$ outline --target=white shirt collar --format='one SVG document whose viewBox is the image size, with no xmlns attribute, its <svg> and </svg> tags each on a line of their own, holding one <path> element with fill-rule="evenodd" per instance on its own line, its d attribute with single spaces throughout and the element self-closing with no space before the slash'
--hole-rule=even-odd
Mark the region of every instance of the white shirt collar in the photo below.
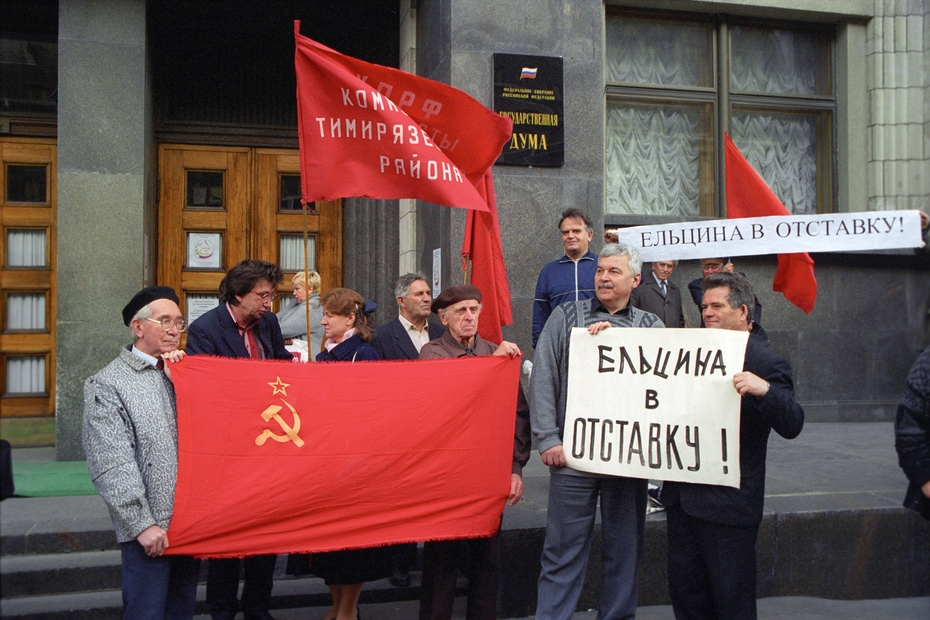
<svg viewBox="0 0 930 620">
<path fill-rule="evenodd" d="M 158 359 L 138 349 L 133 345 L 131 352 L 138 357 L 149 364 L 157 367 Z"/>
</svg>

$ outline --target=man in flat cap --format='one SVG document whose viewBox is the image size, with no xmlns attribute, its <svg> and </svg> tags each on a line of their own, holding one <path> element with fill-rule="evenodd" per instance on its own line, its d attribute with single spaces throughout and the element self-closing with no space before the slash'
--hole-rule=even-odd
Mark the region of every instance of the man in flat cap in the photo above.
<svg viewBox="0 0 930 620">
<path fill-rule="evenodd" d="M 123 604 L 126 618 L 153 620 L 193 618 L 200 561 L 185 556 L 162 556 L 169 545 L 168 531 L 172 514 L 178 461 L 175 393 L 164 360 L 179 361 L 185 353 L 176 349 L 185 326 L 174 290 L 168 287 L 150 286 L 137 293 L 122 311 L 124 323 L 132 329 L 134 343 L 125 347 L 114 361 L 86 381 L 83 426 L 83 445 L 91 478 L 109 509 L 121 550 Z"/>
<path fill-rule="evenodd" d="M 189 355 L 201 354 L 233 358 L 293 360 L 293 356 L 286 350 L 283 335 L 276 315 L 269 311 L 278 286 L 283 280 L 283 274 L 278 266 L 262 260 L 248 259 L 242 261 L 229 270 L 219 285 L 220 305 L 202 315 L 191 324 L 186 350 Z M 206 602 L 207 610 L 214 620 L 233 620 L 241 607 L 245 620 L 272 620 L 269 610 L 276 558 L 273 554 L 248 556 L 241 562 L 244 566 L 244 583 L 240 602 L 238 597 L 240 566 L 239 558 L 211 559 L 208 564 Z"/>
<path fill-rule="evenodd" d="M 491 537 L 448 541 L 425 542 L 419 618 L 423 620 L 447 620 L 451 618 L 455 589 L 457 557 L 462 555 L 462 546 L 466 547 L 469 560 L 468 574 L 469 584 L 466 617 L 470 620 L 496 619 L 500 561 L 499 534 Z M 460 358 L 470 356 L 519 355 L 520 351 L 516 344 L 504 341 L 499 346 L 484 340 L 477 334 L 482 295 L 473 284 L 448 287 L 433 302 L 431 307 L 447 330 L 442 336 L 421 347 L 419 359 Z M 520 500 L 523 490 L 522 468 L 529 459 L 531 444 L 527 400 L 518 385 L 512 471 L 509 504 L 514 505 Z"/>
</svg>

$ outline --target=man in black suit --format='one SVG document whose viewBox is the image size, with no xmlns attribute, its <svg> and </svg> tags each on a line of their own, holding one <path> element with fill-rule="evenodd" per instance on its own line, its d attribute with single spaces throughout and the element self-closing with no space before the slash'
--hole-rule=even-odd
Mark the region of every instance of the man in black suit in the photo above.
<svg viewBox="0 0 930 620">
<path fill-rule="evenodd" d="M 277 266 L 261 260 L 244 260 L 230 269 L 220 284 L 220 305 L 202 315 L 190 325 L 185 351 L 190 355 L 203 354 L 235 358 L 294 360 L 286 349 L 276 314 L 269 311 L 278 286 L 283 280 L 283 274 Z M 241 605 L 245 620 L 268 620 L 272 618 L 268 611 L 271 597 L 276 556 L 272 555 L 249 556 L 244 560 L 245 576 Z M 210 559 L 206 593 L 207 610 L 215 620 L 233 620 L 240 606 L 237 599 L 240 559 Z"/>
<path fill-rule="evenodd" d="M 681 294 L 679 288 L 669 280 L 677 264 L 677 261 L 667 260 L 660 260 L 651 262 L 652 273 L 643 277 L 641 282 L 631 293 L 630 304 L 635 307 L 658 316 L 666 327 L 685 327 L 685 322 L 682 307 Z"/>
<path fill-rule="evenodd" d="M 431 323 L 427 320 L 430 315 L 432 298 L 429 284 L 424 277 L 418 274 L 409 273 L 400 277 L 396 283 L 395 290 L 399 313 L 396 319 L 378 328 L 371 344 L 383 360 L 418 359 L 421 347 L 431 340 L 440 337 L 444 330 L 442 326 Z"/>
<path fill-rule="evenodd" d="M 424 344 L 442 335 L 444 328 L 427 320 L 431 313 L 431 291 L 429 283 L 423 276 L 409 272 L 398 279 L 395 286 L 395 293 L 398 305 L 398 318 L 378 328 L 371 344 L 382 360 L 395 360 L 418 359 L 420 350 Z M 393 573 L 390 580 L 393 585 L 403 587 L 410 586 L 409 572 L 415 561 L 416 543 L 396 545 L 392 557 Z"/>
<path fill-rule="evenodd" d="M 767 442 L 771 430 L 788 439 L 796 437 L 803 427 L 804 413 L 794 396 L 791 370 L 787 361 L 758 339 L 749 338 L 742 372 L 733 375 L 733 385 L 741 397 L 740 445 L 739 449 L 741 476 L 739 488 L 689 483 L 665 482 L 661 497 L 667 508 L 668 574 L 673 609 L 677 620 L 708 620 L 756 619 L 756 564 L 755 545 L 763 510 Z M 742 274 L 725 272 L 706 276 L 703 281 L 702 315 L 707 328 L 750 331 L 754 296 L 751 285 Z"/>
</svg>

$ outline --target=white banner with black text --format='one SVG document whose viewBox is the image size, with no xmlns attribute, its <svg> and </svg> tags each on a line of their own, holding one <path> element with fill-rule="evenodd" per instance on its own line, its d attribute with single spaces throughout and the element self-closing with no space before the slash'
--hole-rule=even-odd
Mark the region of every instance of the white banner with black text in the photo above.
<svg viewBox="0 0 930 620">
<path fill-rule="evenodd" d="M 840 252 L 914 248 L 923 246 L 919 210 L 780 216 L 685 222 L 617 229 L 618 241 L 638 249 L 644 261 L 694 259 L 703 258 L 810 252 Z"/>
<path fill-rule="evenodd" d="M 584 328 L 574 328 L 571 335 L 563 448 L 568 465 L 576 470 L 627 477 L 700 483 L 738 487 L 740 479 L 739 456 L 740 397 L 733 385 L 733 375 L 742 371 L 748 333 L 718 329 L 609 328 L 592 337 Z"/>
</svg>

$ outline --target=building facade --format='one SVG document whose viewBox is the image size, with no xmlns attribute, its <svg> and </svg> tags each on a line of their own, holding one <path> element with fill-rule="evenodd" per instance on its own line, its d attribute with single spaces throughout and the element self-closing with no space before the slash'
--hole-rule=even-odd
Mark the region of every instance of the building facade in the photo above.
<svg viewBox="0 0 930 620">
<path fill-rule="evenodd" d="M 83 380 L 107 363 L 130 335 L 118 318 L 123 302 L 146 283 L 175 286 L 190 317 L 212 304 L 224 270 L 245 257 L 269 259 L 291 273 L 303 267 L 293 68 L 292 20 L 301 19 L 303 33 L 341 52 L 451 84 L 492 106 L 495 52 L 562 58 L 564 165 L 554 167 L 495 165 L 495 184 L 515 322 L 504 332 L 532 357 L 530 337 L 533 291 L 541 266 L 562 254 L 556 226 L 561 210 L 578 206 L 592 215 L 598 239 L 604 227 L 724 217 L 723 136 L 727 131 L 793 213 L 930 209 L 930 64 L 930 4 L 924 0 L 731 0 L 595 1 L 359 0 L 353 12 L 333 0 L 260 3 L 150 0 L 67 0 L 4 3 L 0 42 L 0 146 L 3 162 L 3 236 L 0 433 L 19 444 L 55 443 L 59 460 L 79 459 Z M 928 339 L 929 264 L 909 251 L 815 254 L 819 291 L 816 308 L 808 316 L 771 290 L 775 256 L 735 259 L 756 286 L 772 346 L 792 361 L 798 394 L 810 421 L 883 421 L 892 419 L 908 368 Z M 409 270 L 433 273 L 435 249 L 440 251 L 442 283 L 459 283 L 464 212 L 421 202 L 350 199 L 316 205 L 309 217 L 311 264 L 323 274 L 323 289 L 344 284 L 380 301 L 384 322 L 393 318 L 392 280 Z M 672 279 L 681 285 L 700 274 L 695 262 L 682 262 Z M 686 302 L 689 324 L 698 324 L 697 308 Z"/>
</svg>

